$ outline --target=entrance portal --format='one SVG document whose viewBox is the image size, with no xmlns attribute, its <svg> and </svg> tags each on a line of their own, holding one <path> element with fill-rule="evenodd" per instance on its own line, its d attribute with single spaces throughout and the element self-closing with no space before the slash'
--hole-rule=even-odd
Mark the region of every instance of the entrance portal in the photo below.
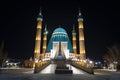
<svg viewBox="0 0 120 80">
<path fill-rule="evenodd" d="M 69 59 L 69 51 L 67 47 L 67 42 L 53 42 L 53 49 L 51 51 L 51 59 L 60 60 L 64 59 L 63 60 Z"/>
</svg>

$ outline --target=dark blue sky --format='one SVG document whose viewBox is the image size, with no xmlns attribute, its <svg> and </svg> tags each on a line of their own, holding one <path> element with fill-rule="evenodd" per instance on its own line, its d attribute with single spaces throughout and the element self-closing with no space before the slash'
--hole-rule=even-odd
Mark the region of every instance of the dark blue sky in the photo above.
<svg viewBox="0 0 120 80">
<path fill-rule="evenodd" d="M 0 43 L 2 39 L 3 40 L 5 41 L 5 48 L 8 52 L 9 57 L 16 58 L 28 58 L 32 56 L 33 56 L 35 39 L 36 30 L 36 26 L 37 22 L 36 19 L 39 12 L 40 7 L 42 7 L 43 13 L 43 28 L 46 23 L 48 26 L 48 30 L 49 32 L 48 37 L 49 39 L 54 29 L 58 27 L 60 25 L 67 30 L 67 31 L 70 37 L 71 35 L 72 25 L 75 24 L 76 28 L 76 32 L 77 30 L 77 22 L 78 8 L 81 8 L 82 13 L 84 20 L 85 43 L 87 53 L 86 53 L 88 58 L 89 57 L 93 59 L 101 59 L 103 55 L 104 54 L 105 54 L 107 49 L 106 48 L 115 43 L 120 43 L 120 38 L 119 33 L 120 35 L 120 28 L 119 30 L 120 24 L 120 10 L 118 2 L 111 2 L 113 1 L 106 2 L 101 0 L 99 1 L 84 1 L 78 0 L 80 1 L 74 0 L 59 0 L 61 1 L 55 0 L 57 1 L 51 0 L 22 0 L 10 1 L 12 0 L 6 1 L 5 0 L 0 2 Z"/>
</svg>

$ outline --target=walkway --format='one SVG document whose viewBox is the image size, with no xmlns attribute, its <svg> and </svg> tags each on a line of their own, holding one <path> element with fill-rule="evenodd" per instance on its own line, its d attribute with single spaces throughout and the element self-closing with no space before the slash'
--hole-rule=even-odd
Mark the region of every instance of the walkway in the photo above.
<svg viewBox="0 0 120 80">
<path fill-rule="evenodd" d="M 49 65 L 44 69 L 39 73 L 41 74 L 54 74 L 56 68 L 56 64 L 51 64 Z M 67 64 L 67 65 L 69 68 L 69 69 L 73 70 L 73 74 L 88 74 L 83 71 L 79 69 L 78 69 L 75 67 L 71 65 Z"/>
<path fill-rule="evenodd" d="M 0 80 L 120 80 L 120 72 L 110 71 L 99 70 L 95 70 L 95 75 L 87 74 L 59 74 L 61 75 L 55 74 L 40 74 L 42 73 L 38 74 L 33 74 L 33 69 L 11 69 L 13 70 L 9 69 L 8 70 L 6 69 L 0 69 Z M 56 66 L 54 65 L 49 65 L 48 67 L 52 66 L 51 67 L 50 70 L 51 68 L 51 71 L 48 72 L 52 72 L 53 71 L 52 67 Z"/>
<path fill-rule="evenodd" d="M 51 64 L 49 65 L 39 73 L 43 74 L 54 74 L 55 68 L 56 68 L 56 64 Z"/>
</svg>

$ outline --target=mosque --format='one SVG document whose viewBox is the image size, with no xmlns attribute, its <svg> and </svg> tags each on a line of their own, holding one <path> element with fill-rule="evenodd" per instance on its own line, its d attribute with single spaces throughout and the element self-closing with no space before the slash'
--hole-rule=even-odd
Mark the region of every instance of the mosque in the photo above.
<svg viewBox="0 0 120 80">
<path fill-rule="evenodd" d="M 42 12 L 40 9 L 39 15 L 37 19 L 37 29 L 35 42 L 34 57 L 34 61 L 37 62 L 41 60 L 63 60 L 61 59 L 68 60 L 75 60 L 73 59 L 85 60 L 86 58 L 85 47 L 84 38 L 84 34 L 83 19 L 82 15 L 80 10 L 79 9 L 78 18 L 78 29 L 77 29 L 79 33 L 78 32 L 79 36 L 79 44 L 76 44 L 76 38 L 77 40 L 76 34 L 75 27 L 73 27 L 72 33 L 71 37 L 72 35 L 72 40 L 70 40 L 69 36 L 68 38 L 68 34 L 67 31 L 63 28 L 59 26 L 58 28 L 54 29 L 54 30 L 49 41 L 47 38 L 48 33 L 47 29 L 46 25 L 45 28 L 42 32 L 43 25 L 42 27 L 43 17 Z M 77 53 L 77 48 L 79 51 L 79 53 Z M 79 45 L 79 47 L 76 46 Z M 41 45 L 42 44 L 44 45 Z"/>
<path fill-rule="evenodd" d="M 39 68 L 41 64 L 52 62 L 54 63 L 57 59 L 57 61 L 61 61 L 63 62 L 59 62 L 58 66 L 59 64 L 62 65 L 64 60 L 66 62 L 63 64 L 66 64 L 68 60 L 69 61 L 76 63 L 78 65 L 89 67 L 91 67 L 91 63 L 92 63 L 93 66 L 93 62 L 91 62 L 92 61 L 86 59 L 85 43 L 84 40 L 84 32 L 83 19 L 80 9 L 79 11 L 77 19 L 78 25 L 77 29 L 78 31 L 75 30 L 75 26 L 73 26 L 73 31 L 72 29 L 71 34 L 68 34 L 66 30 L 61 26 L 59 26 L 55 29 L 54 30 L 52 34 L 49 34 L 50 38 L 48 41 L 48 35 L 47 26 L 45 25 L 43 30 L 43 17 L 41 9 L 37 18 L 37 22 L 36 35 L 35 42 L 34 55 L 33 60 L 31 57 L 30 60 L 26 60 L 25 62 L 25 66 L 28 67 L 35 67 L 37 64 Z M 70 39 L 68 35 L 71 35 L 72 39 Z M 78 34 L 78 37 L 76 37 L 76 34 Z M 77 32 L 79 33 L 76 33 Z"/>
</svg>

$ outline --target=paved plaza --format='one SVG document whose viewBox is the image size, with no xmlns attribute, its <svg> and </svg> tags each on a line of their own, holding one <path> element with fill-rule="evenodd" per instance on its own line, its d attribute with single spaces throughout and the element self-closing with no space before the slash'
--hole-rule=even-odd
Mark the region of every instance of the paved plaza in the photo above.
<svg viewBox="0 0 120 80">
<path fill-rule="evenodd" d="M 33 71 L 33 69 L 0 69 L 0 80 L 120 80 L 120 72 L 111 71 L 105 70 L 95 70 L 94 69 L 95 73 L 94 75 L 90 74 L 87 73 L 72 66 L 71 65 L 71 69 L 74 69 L 73 73 L 75 74 L 54 74 L 54 69 L 55 65 L 50 65 L 47 67 L 39 73 L 38 74 L 34 74 Z M 69 64 L 68 66 L 70 66 Z"/>
</svg>

